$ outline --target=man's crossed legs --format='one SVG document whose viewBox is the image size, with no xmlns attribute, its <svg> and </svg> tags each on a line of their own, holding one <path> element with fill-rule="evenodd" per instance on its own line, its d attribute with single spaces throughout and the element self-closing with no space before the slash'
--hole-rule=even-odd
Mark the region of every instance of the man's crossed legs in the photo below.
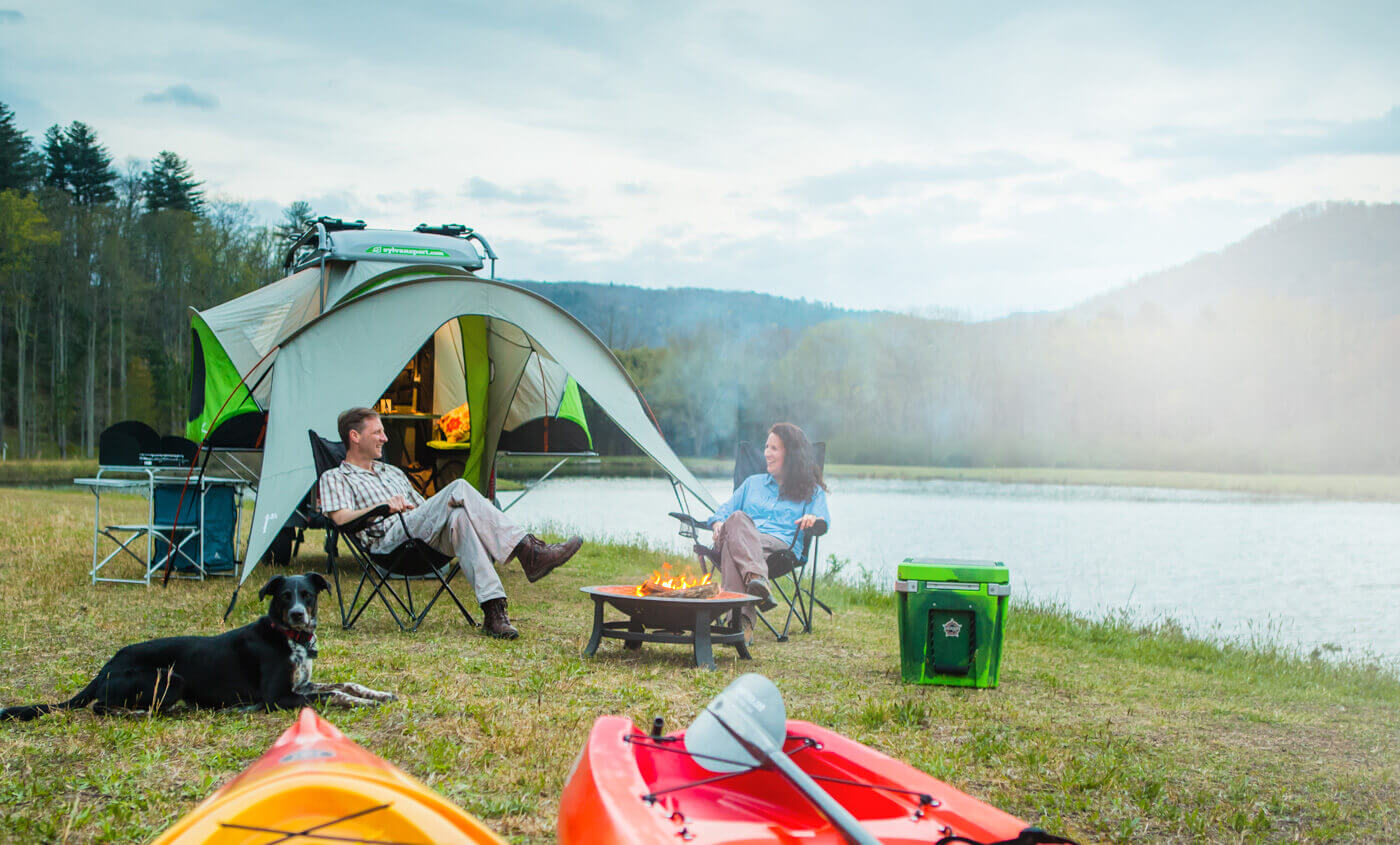
<svg viewBox="0 0 1400 845">
<path fill-rule="evenodd" d="M 490 636 L 512 639 L 519 635 L 506 614 L 506 593 L 494 564 L 502 565 L 513 558 L 519 559 L 529 582 L 537 581 L 568 560 L 581 546 L 581 539 L 576 536 L 561 544 L 546 544 L 518 526 L 466 481 L 458 479 L 443 488 L 421 505 L 403 514 L 409 531 L 443 553 L 456 555 L 485 615 L 483 628 Z M 391 550 L 405 539 L 402 525 L 397 519 L 386 523 L 389 531 L 376 543 L 375 551 Z"/>
</svg>

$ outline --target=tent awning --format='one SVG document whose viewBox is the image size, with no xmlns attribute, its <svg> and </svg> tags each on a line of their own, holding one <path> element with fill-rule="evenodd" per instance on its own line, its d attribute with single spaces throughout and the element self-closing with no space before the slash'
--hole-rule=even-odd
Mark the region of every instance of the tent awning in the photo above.
<svg viewBox="0 0 1400 845">
<path fill-rule="evenodd" d="M 531 354 L 541 354 L 564 365 L 570 375 L 645 453 L 686 489 L 712 509 L 718 504 L 669 447 L 642 405 L 637 388 L 610 350 L 573 316 L 546 299 L 516 286 L 463 274 L 406 281 L 374 290 L 338 305 L 283 340 L 271 380 L 271 400 L 261 480 L 240 584 L 250 575 L 260 557 L 316 479 L 306 431 L 334 432 L 337 415 L 347 407 L 371 405 L 403 365 L 444 322 L 459 316 L 481 315 L 503 330 L 492 332 L 491 416 L 483 446 L 488 457 L 495 452 L 510 402 L 496 400 L 511 395 Z M 485 461 L 481 472 L 489 472 L 490 460 Z"/>
</svg>

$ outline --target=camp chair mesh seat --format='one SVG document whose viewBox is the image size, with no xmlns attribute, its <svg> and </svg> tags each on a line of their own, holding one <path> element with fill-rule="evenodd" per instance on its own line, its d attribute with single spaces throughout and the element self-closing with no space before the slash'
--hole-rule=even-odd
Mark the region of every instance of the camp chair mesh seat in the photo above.
<svg viewBox="0 0 1400 845">
<path fill-rule="evenodd" d="M 819 607 L 829 615 L 833 614 L 831 608 L 816 597 L 816 579 L 819 550 L 818 538 L 826 533 L 828 525 L 820 520 L 810 529 L 796 532 L 792 546 L 769 553 L 766 558 L 769 584 L 789 608 L 780 633 L 760 609 L 758 617 L 779 642 L 786 642 L 793 619 L 801 623 L 803 633 L 811 633 L 814 611 Z M 668 514 L 681 522 L 680 535 L 694 540 L 693 548 L 704 570 L 712 567 L 718 571 L 720 563 L 719 553 L 712 547 L 698 542 L 698 530 L 709 530 L 704 521 L 695 519 L 686 513 L 672 512 Z M 737 446 L 733 482 L 735 489 L 749 476 L 766 471 L 762 453 L 751 443 L 740 441 Z M 813 443 L 814 455 L 819 467 L 824 467 L 826 442 Z"/>
<path fill-rule="evenodd" d="M 351 522 L 339 525 L 322 513 L 327 532 L 328 567 L 335 586 L 343 627 L 349 630 L 377 596 L 403 631 L 416 631 L 441 596 L 446 593 L 470 625 L 477 626 L 476 621 L 451 588 L 451 582 L 461 570 L 457 559 L 435 549 L 424 540 L 411 536 L 402 514 L 398 514 L 408 538 L 387 553 L 375 553 L 357 536 L 363 529 L 391 515 L 388 505 L 384 503 Z M 327 440 L 308 429 L 318 481 L 325 472 L 338 466 L 344 460 L 345 448 L 341 442 Z M 341 585 L 337 546 L 338 538 L 344 538 L 362 573 L 354 594 L 347 603 Z M 426 604 L 414 600 L 414 581 L 424 581 L 438 586 Z M 311 499 L 319 506 L 318 496 Z"/>
</svg>

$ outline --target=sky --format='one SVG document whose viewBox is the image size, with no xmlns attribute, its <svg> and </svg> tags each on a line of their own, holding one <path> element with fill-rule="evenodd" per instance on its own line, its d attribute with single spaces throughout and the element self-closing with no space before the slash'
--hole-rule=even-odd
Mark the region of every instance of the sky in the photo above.
<svg viewBox="0 0 1400 845">
<path fill-rule="evenodd" d="M 293 200 L 308 200 L 317 212 L 391 228 L 452 221 L 477 228 L 494 245 L 500 277 L 752 290 L 837 304 L 979 319 L 1020 311 L 1060 308 L 1227 245 L 1292 208 L 1318 201 L 1400 202 L 1400 3 L 1144 3 L 740 2 L 436 3 L 94 2 L 0 0 L 0 98 L 38 142 L 47 126 L 81 120 L 94 128 L 120 168 L 170 149 L 185 158 L 210 197 L 246 202 L 258 219 L 273 223 Z"/>
</svg>

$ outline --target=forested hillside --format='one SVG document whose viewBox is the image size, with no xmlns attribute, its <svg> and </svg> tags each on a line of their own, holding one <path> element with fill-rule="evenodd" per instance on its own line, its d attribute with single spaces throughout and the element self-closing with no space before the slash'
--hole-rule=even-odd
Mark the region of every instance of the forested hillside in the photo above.
<svg viewBox="0 0 1400 845">
<path fill-rule="evenodd" d="M 710 332 L 714 343 L 780 330 L 802 330 L 833 319 L 874 317 L 876 312 L 855 312 L 816 302 L 790 300 L 766 294 L 694 288 L 651 289 L 628 285 L 517 280 L 513 282 L 543 295 L 571 312 L 613 349 L 666 346 L 675 336 L 703 330 Z"/>
<path fill-rule="evenodd" d="M 16 127 L 13 112 L 0 103 L 0 412 L 8 456 L 93 454 L 97 434 L 110 423 L 125 418 L 142 418 L 164 431 L 183 432 L 188 378 L 189 306 L 206 307 L 277 278 L 271 233 L 254 224 L 248 211 L 235 203 L 207 202 L 181 157 L 163 150 L 148 163 L 118 172 L 93 129 L 80 122 L 51 127 L 38 145 Z"/>
<path fill-rule="evenodd" d="M 1286 472 L 1400 472 L 1400 386 L 1394 376 L 1400 353 L 1400 205 L 1327 204 L 1294 211 L 1237 244 L 1065 312 L 1027 315 L 981 323 L 927 320 L 901 315 L 869 315 L 759 333 L 741 342 L 716 344 L 714 331 L 695 330 L 662 347 L 630 350 L 625 356 L 674 444 L 686 454 L 728 454 L 734 438 L 760 439 L 767 421 L 794 419 L 830 443 L 831 460 L 861 463 L 1103 467 Z"/>
<path fill-rule="evenodd" d="M 730 455 L 736 438 L 760 439 L 770 421 L 789 418 L 829 445 L 830 461 L 859 463 L 1071 466 L 1253 471 L 1400 472 L 1400 385 L 1393 376 L 1400 348 L 1400 205 L 1330 204 L 1299 209 L 1224 250 L 1153 275 L 1069 311 L 974 323 L 840 309 L 753 293 L 520 281 L 568 309 L 615 349 L 642 389 L 667 437 L 682 455 Z M 236 203 L 206 199 L 185 161 L 168 150 L 118 173 L 93 129 L 79 122 L 50 128 L 38 143 L 17 129 L 13 114 L 0 103 L 0 419 L 9 456 L 93 454 L 96 434 L 113 421 L 138 417 L 165 431 L 183 430 L 187 397 L 189 307 L 206 308 L 280 277 L 277 248 L 315 213 L 303 202 L 288 207 L 284 226 L 261 227 Z M 594 422 L 604 452 L 628 447 L 602 420 Z M 317 209 L 350 218 L 354 209 Z"/>
</svg>

